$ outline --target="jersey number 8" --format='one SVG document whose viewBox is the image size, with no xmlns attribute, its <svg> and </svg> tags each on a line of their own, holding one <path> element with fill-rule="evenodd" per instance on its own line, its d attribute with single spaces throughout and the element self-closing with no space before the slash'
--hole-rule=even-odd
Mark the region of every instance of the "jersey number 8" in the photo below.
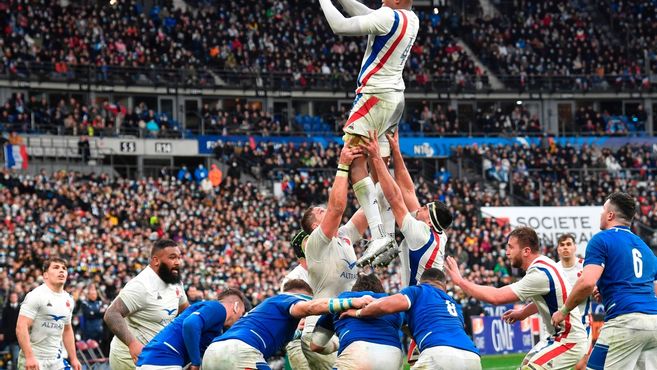
<svg viewBox="0 0 657 370">
<path fill-rule="evenodd" d="M 458 315 L 457 311 L 456 306 L 454 303 L 449 301 L 450 300 L 445 300 L 446 306 L 447 306 L 447 310 L 449 314 L 455 317 L 459 316 Z"/>
</svg>

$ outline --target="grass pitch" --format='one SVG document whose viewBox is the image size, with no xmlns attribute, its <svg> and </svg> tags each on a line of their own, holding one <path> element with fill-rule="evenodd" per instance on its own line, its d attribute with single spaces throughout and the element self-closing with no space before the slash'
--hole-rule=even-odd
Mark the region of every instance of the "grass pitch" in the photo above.
<svg viewBox="0 0 657 370">
<path fill-rule="evenodd" d="M 500 355 L 482 356 L 482 369 L 493 370 L 516 370 L 521 362 L 525 355 L 524 353 L 513 353 L 515 354 Z M 404 369 L 406 370 L 411 369 L 409 365 L 405 363 Z"/>
</svg>

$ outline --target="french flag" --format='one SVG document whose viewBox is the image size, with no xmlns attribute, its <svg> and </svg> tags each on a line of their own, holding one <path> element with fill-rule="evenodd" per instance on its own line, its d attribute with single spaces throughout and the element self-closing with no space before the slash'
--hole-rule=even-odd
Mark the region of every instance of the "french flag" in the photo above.
<svg viewBox="0 0 657 370">
<path fill-rule="evenodd" d="M 5 154 L 5 167 L 11 169 L 28 169 L 28 156 L 27 151 L 25 145 L 6 145 L 4 150 Z"/>
</svg>

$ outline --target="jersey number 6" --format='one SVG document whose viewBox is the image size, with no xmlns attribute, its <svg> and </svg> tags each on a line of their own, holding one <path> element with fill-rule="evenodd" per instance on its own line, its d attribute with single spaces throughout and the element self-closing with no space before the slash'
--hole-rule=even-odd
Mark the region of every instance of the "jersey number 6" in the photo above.
<svg viewBox="0 0 657 370">
<path fill-rule="evenodd" d="M 634 248 L 633 250 L 632 248 L 633 263 L 634 273 L 637 278 L 641 278 L 642 277 L 643 269 L 642 254 L 638 249 Z"/>
</svg>

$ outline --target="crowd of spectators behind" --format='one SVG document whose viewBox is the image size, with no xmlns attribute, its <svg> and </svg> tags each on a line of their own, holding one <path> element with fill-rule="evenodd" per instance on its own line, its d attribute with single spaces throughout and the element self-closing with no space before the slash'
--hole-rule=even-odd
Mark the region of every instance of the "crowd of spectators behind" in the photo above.
<svg viewBox="0 0 657 370">
<path fill-rule="evenodd" d="M 324 125 L 315 127 L 304 125 L 299 115 L 292 121 L 287 117 L 273 114 L 259 104 L 237 99 L 228 102 L 232 105 L 224 107 L 216 102 L 205 102 L 197 112 L 188 112 L 185 127 L 167 113 L 159 112 L 137 97 L 132 109 L 121 103 L 104 100 L 96 103 L 84 102 L 75 97 L 55 98 L 44 95 L 32 95 L 28 97 L 17 91 L 0 108 L 0 129 L 7 131 L 94 136 L 113 136 L 125 134 L 147 137 L 176 138 L 198 134 L 223 135 L 288 135 L 302 132 L 339 133 L 350 112 L 346 105 L 331 105 L 328 111 L 311 118 L 317 118 Z M 400 124 L 401 135 L 447 136 L 463 134 L 474 135 L 542 135 L 543 128 L 536 112 L 531 112 L 527 106 L 522 104 L 479 104 L 471 117 L 461 114 L 450 105 L 424 102 L 409 104 L 405 117 Z M 631 135 L 646 131 L 647 113 L 642 104 L 630 115 L 611 113 L 607 110 L 595 110 L 592 105 L 581 105 L 569 122 L 564 122 L 561 129 L 570 133 L 593 135 Z"/>
<path fill-rule="evenodd" d="M 219 143 L 215 150 L 216 158 L 230 166 L 225 173 L 213 166 L 209 172 L 201 166 L 192 172 L 184 168 L 175 174 L 164 170 L 158 178 L 129 179 L 61 172 L 28 176 L 3 172 L 0 178 L 0 241 L 0 304 L 6 306 L 12 292 L 20 299 L 40 282 L 40 264 L 50 255 L 61 255 L 70 263 L 67 289 L 79 303 L 75 323 L 81 337 L 99 339 L 107 345 L 107 330 L 102 330 L 101 313 L 126 282 L 148 264 L 150 244 L 159 238 L 171 238 L 179 242 L 184 255 L 184 279 L 190 300 L 210 299 L 227 286 L 239 286 L 255 304 L 276 293 L 284 273 L 296 263 L 288 239 L 298 229 L 301 212 L 310 204 L 326 201 L 339 151 L 337 145 L 250 143 Z M 499 163 L 516 182 L 517 196 L 533 202 L 539 196 L 535 181 L 542 181 L 543 205 L 584 205 L 601 204 L 604 196 L 613 190 L 628 190 L 641 202 L 639 222 L 657 228 L 657 195 L 654 181 L 655 153 L 646 147 L 624 147 L 614 152 L 585 147 L 580 150 L 552 145 L 548 147 L 486 147 L 456 150 L 455 154 L 479 159 L 484 163 Z M 437 199 L 447 203 L 455 215 L 446 254 L 457 256 L 467 277 L 475 282 L 499 286 L 511 282 L 517 273 L 504 258 L 505 238 L 511 226 L 480 216 L 479 207 L 512 205 L 509 194 L 480 181 L 444 177 L 428 180 L 418 174 L 419 161 L 409 160 L 408 165 L 413 174 L 421 203 Z M 381 271 L 387 291 L 399 290 L 398 264 L 394 264 Z M 563 171 L 566 166 L 572 168 L 588 167 L 590 177 L 583 178 Z M 457 289 L 453 292 L 469 310 L 480 310 L 480 303 L 466 300 Z M 267 181 L 244 182 L 242 168 L 250 168 L 248 174 Z M 553 247 L 543 244 L 545 254 L 555 255 Z M 356 200 L 352 198 L 347 215 L 357 208 Z M 540 176 L 528 171 L 539 168 Z M 609 168 L 608 163 L 616 163 L 619 168 Z M 492 172 L 488 171 L 493 180 L 499 180 Z"/>
<path fill-rule="evenodd" d="M 360 66 L 366 38 L 338 37 L 333 35 L 318 8 L 308 7 L 304 0 L 281 1 L 197 2 L 185 10 L 173 8 L 172 2 L 163 2 L 147 9 L 136 0 L 121 0 L 115 7 L 103 2 L 74 2 L 63 8 L 58 1 L 31 2 L 19 0 L 0 3 L 0 46 L 4 50 L 0 66 L 2 72 L 18 75 L 28 73 L 28 64 L 41 65 L 44 73 L 66 78 L 76 77 L 76 67 L 88 65 L 97 67 L 95 79 L 111 80 L 113 67 L 144 68 L 129 80 L 136 84 L 142 79 L 164 83 L 172 77 L 156 69 L 163 68 L 182 73 L 184 82 L 202 86 L 215 84 L 217 77 L 207 72 L 207 67 L 230 72 L 286 73 L 283 85 L 306 87 L 319 81 L 329 81 L 336 88 L 345 88 L 354 84 L 354 77 Z M 458 38 L 464 39 L 482 62 L 502 77 L 513 76 L 514 84 L 524 87 L 536 76 L 578 76 L 577 85 L 580 89 L 614 86 L 650 87 L 649 72 L 657 64 L 654 2 L 647 0 L 601 1 L 595 8 L 580 0 L 552 0 L 541 2 L 500 3 L 496 16 L 486 16 L 472 1 L 444 2 L 439 8 L 415 7 L 421 22 L 420 31 L 407 65 L 406 79 L 412 86 L 455 86 L 476 85 L 479 89 L 489 84 L 487 74 L 474 63 L 459 43 Z M 376 1 L 365 1 L 375 9 L 381 4 Z"/>
<path fill-rule="evenodd" d="M 0 127 L 8 131 L 45 133 L 71 135 L 104 136 L 115 136 L 119 134 L 128 134 L 146 137 L 160 137 L 179 138 L 183 134 L 181 124 L 165 113 L 158 112 L 143 101 L 136 102 L 133 110 L 119 103 L 112 103 L 105 101 L 98 103 L 83 102 L 74 97 L 60 99 L 53 105 L 45 95 L 25 97 L 21 92 L 13 94 L 0 108 Z M 192 135 L 201 133 L 225 135 L 248 134 L 255 133 L 266 136 L 272 133 L 286 133 L 294 128 L 285 121 L 275 117 L 269 112 L 256 105 L 243 103 L 237 100 L 231 109 L 220 109 L 214 104 L 206 103 L 196 114 L 196 120 L 189 120 L 186 128 Z"/>
<path fill-rule="evenodd" d="M 44 65 L 45 71 L 55 77 L 75 78 L 76 66 L 91 65 L 97 67 L 97 80 L 111 80 L 112 67 L 141 67 L 151 71 L 137 73 L 132 82 L 143 78 L 164 82 L 166 75 L 157 74 L 156 68 L 177 69 L 185 74 L 185 81 L 202 86 L 214 83 L 214 77 L 206 72 L 207 66 L 221 71 L 269 73 L 280 72 L 293 76 L 284 82 L 303 88 L 317 79 L 338 82 L 341 88 L 354 85 L 354 76 L 360 68 L 366 38 L 344 38 L 333 35 L 318 8 L 309 7 L 304 0 L 262 2 L 258 1 L 223 2 L 191 6 L 188 10 L 176 9 L 169 2 L 146 9 L 136 0 L 122 0 L 113 8 L 102 2 L 75 2 L 64 8 L 56 1 L 32 2 L 13 0 L 0 4 L 1 45 L 5 50 L 1 64 L 3 71 L 15 74 L 27 74 L 27 64 Z M 446 7 L 444 13 L 434 14 L 427 8 L 418 10 L 423 32 L 416 42 L 409 59 L 409 82 L 423 87 L 435 78 L 460 86 L 470 83 L 464 76 L 475 76 L 481 85 L 488 79 L 458 44 L 450 31 L 459 21 Z M 369 6 L 376 8 L 381 4 L 371 0 Z"/>
<path fill-rule="evenodd" d="M 584 0 L 550 0 L 538 2 L 503 2 L 499 13 L 493 16 L 467 17 L 463 22 L 462 30 L 463 36 L 473 48 L 480 59 L 496 73 L 502 76 L 512 76 L 512 81 L 516 86 L 525 88 L 529 85 L 549 87 L 545 81 L 533 79 L 538 76 L 578 76 L 575 87 L 581 90 L 613 87 L 650 88 L 650 78 L 646 66 L 655 63 L 655 38 L 657 34 L 654 25 L 655 3 L 650 1 L 605 1 L 597 2 L 600 8 L 611 14 L 613 24 L 628 34 L 620 33 L 616 34 L 603 24 Z M 571 86 L 572 82 L 563 82 Z"/>
<path fill-rule="evenodd" d="M 647 239 L 652 239 L 653 246 L 657 248 L 657 234 L 646 233 L 648 229 L 657 230 L 657 151 L 653 146 L 626 145 L 614 150 L 585 145 L 580 148 L 559 145 L 546 139 L 546 145 L 482 146 L 466 148 L 462 151 L 463 156 L 475 159 L 481 163 L 483 172 L 488 179 L 511 186 L 505 189 L 513 195 L 525 200 L 527 205 L 562 206 L 583 206 L 595 204 L 602 204 L 606 195 L 614 191 L 632 192 L 639 204 L 639 211 L 636 218 L 635 231 Z"/>
</svg>

